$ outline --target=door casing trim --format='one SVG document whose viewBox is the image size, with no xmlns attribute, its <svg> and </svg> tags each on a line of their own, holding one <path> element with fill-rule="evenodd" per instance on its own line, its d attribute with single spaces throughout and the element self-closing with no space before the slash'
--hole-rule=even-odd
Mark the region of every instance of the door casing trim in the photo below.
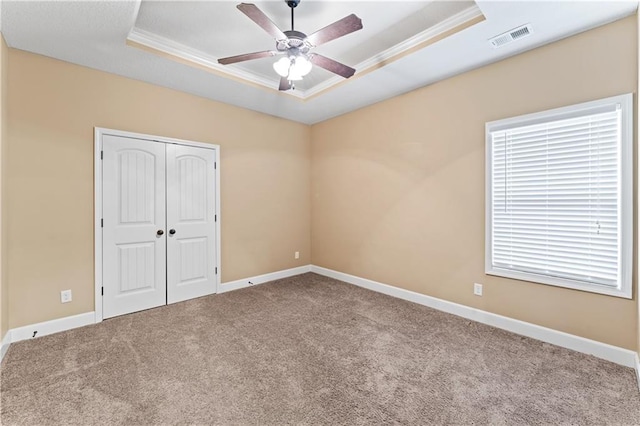
<svg viewBox="0 0 640 426">
<path fill-rule="evenodd" d="M 103 244 L 101 223 L 103 215 L 102 190 L 102 160 L 101 156 L 103 136 L 108 135 L 144 140 L 161 143 L 176 144 L 215 150 L 216 173 L 216 195 L 215 199 L 217 220 L 215 224 L 216 228 L 216 257 L 217 273 L 215 277 L 215 286 L 214 293 L 219 293 L 222 273 L 221 262 L 221 208 L 220 185 L 220 146 L 216 144 L 205 143 L 159 136 L 95 127 L 94 132 L 94 299 L 95 323 L 101 322 L 103 318 L 102 282 L 103 262 L 102 244 Z"/>
</svg>

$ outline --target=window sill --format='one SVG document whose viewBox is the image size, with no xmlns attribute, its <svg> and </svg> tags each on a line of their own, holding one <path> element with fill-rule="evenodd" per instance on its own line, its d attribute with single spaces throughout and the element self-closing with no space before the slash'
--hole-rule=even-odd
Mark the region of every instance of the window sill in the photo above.
<svg viewBox="0 0 640 426">
<path fill-rule="evenodd" d="M 599 294 L 623 298 L 628 299 L 632 299 L 631 285 L 629 284 L 621 288 L 611 287 L 574 280 L 553 277 L 504 269 L 490 267 L 485 269 L 485 274 L 500 277 L 520 280 L 538 284 L 542 284 Z"/>
</svg>

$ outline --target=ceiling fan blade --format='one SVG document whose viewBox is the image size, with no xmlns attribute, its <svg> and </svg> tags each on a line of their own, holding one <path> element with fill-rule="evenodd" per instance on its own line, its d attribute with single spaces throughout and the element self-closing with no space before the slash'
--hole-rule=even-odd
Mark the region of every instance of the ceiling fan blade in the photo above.
<svg viewBox="0 0 640 426">
<path fill-rule="evenodd" d="M 352 14 L 323 28 L 308 36 L 306 40 L 314 46 L 318 46 L 335 39 L 359 30 L 363 28 L 362 20 L 354 14 Z"/>
<path fill-rule="evenodd" d="M 346 78 L 353 76 L 356 70 L 355 69 L 331 59 L 318 54 L 312 54 L 310 57 L 310 61 L 314 64 L 331 72 Z"/>
<path fill-rule="evenodd" d="M 253 4 L 247 3 L 242 3 L 237 6 L 237 8 L 262 28 L 269 34 L 277 40 L 283 40 L 287 39 L 287 36 L 264 14 L 258 7 Z"/>
<path fill-rule="evenodd" d="M 270 51 L 260 51 L 262 52 L 257 52 L 245 54 L 222 58 L 218 59 L 218 63 L 225 65 L 246 61 L 268 57 L 276 56 L 280 52 Z"/>
<path fill-rule="evenodd" d="M 285 91 L 291 89 L 292 86 L 290 81 L 286 78 L 288 77 L 281 77 L 279 88 L 280 91 Z"/>
</svg>

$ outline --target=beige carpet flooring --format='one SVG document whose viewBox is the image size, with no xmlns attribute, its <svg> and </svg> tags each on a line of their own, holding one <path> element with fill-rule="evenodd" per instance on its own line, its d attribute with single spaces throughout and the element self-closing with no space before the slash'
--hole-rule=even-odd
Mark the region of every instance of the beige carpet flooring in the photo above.
<svg viewBox="0 0 640 426">
<path fill-rule="evenodd" d="M 2 425 L 187 424 L 279 425 L 284 424 L 594 424 L 640 425 L 640 398 L 633 370 L 587 356 L 310 273 L 238 291 L 203 298 L 112 319 L 96 325 L 13 344 L 3 362 L 1 376 L 1 421 Z"/>
</svg>

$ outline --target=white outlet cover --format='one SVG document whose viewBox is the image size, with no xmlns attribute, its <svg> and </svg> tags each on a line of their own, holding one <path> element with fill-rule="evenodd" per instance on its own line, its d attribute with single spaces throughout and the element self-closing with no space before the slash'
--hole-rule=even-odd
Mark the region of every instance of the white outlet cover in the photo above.
<svg viewBox="0 0 640 426">
<path fill-rule="evenodd" d="M 66 291 L 61 291 L 61 303 L 67 303 L 72 301 L 72 291 L 70 290 L 64 290 Z"/>
<path fill-rule="evenodd" d="M 483 285 L 478 283 L 474 283 L 474 295 L 481 296 L 482 296 L 483 292 Z"/>
<path fill-rule="evenodd" d="M 294 254 L 294 258 L 297 259 L 299 259 L 300 255 L 298 251 L 297 250 Z"/>
</svg>

